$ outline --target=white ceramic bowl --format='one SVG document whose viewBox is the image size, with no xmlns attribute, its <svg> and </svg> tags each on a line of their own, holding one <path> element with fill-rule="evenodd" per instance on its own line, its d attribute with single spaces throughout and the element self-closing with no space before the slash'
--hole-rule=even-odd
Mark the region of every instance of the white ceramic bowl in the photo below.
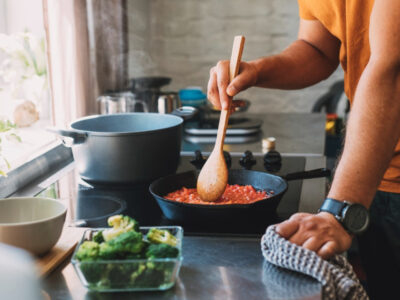
<svg viewBox="0 0 400 300">
<path fill-rule="evenodd" d="M 12 198 L 0 199 L 0 242 L 22 248 L 36 255 L 42 255 L 51 249 L 57 242 L 61 234 L 63 227 L 67 210 L 64 204 L 57 200 L 48 198 L 32 197 L 24 198 Z"/>
</svg>

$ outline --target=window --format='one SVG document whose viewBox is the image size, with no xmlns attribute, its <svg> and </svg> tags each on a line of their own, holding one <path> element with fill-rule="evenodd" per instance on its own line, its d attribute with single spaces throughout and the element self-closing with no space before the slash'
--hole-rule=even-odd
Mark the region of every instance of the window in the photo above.
<svg viewBox="0 0 400 300">
<path fill-rule="evenodd" d="M 56 142 L 55 136 L 44 129 L 51 125 L 51 106 L 45 48 L 45 32 L 43 24 L 43 15 L 42 0 L 0 0 L 0 140 L 0 174 L 4 175 L 46 150 Z"/>
</svg>

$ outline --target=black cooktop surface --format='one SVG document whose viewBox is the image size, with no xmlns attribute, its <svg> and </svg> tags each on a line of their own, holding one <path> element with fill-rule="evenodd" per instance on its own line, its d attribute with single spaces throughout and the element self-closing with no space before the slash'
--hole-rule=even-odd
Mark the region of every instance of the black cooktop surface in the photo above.
<svg viewBox="0 0 400 300">
<path fill-rule="evenodd" d="M 298 180 L 288 182 L 288 189 L 281 201 L 275 214 L 249 222 L 233 222 L 229 224 L 224 223 L 208 225 L 206 221 L 202 224 L 183 224 L 167 219 L 163 214 L 157 203 L 148 190 L 149 184 L 124 186 L 108 185 L 96 185 L 86 182 L 80 178 L 75 169 L 72 169 L 53 185 L 41 193 L 45 193 L 55 188 L 58 193 L 68 194 L 70 205 L 70 222 L 79 226 L 96 227 L 107 227 L 106 221 L 109 216 L 120 213 L 129 215 L 136 219 L 143 226 L 170 225 L 181 225 L 186 235 L 206 235 L 210 236 L 217 235 L 262 235 L 268 225 L 287 219 L 292 214 L 298 211 L 302 182 Z M 282 176 L 290 173 L 303 171 L 305 167 L 305 157 L 282 157 L 281 168 L 270 173 Z M 188 154 L 182 154 L 177 173 L 196 169 L 190 162 L 194 157 L 194 153 Z M 250 167 L 253 170 L 266 172 L 262 155 L 254 155 L 255 163 Z M 242 154 L 237 155 L 231 155 L 231 169 L 237 169 L 243 168 L 239 163 Z"/>
</svg>

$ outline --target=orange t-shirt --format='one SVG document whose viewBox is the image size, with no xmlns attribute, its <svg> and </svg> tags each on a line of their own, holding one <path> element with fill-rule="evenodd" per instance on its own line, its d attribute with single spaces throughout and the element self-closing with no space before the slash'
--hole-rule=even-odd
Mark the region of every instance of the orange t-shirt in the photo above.
<svg viewBox="0 0 400 300">
<path fill-rule="evenodd" d="M 327 30 L 341 41 L 339 59 L 344 72 L 345 93 L 352 103 L 358 82 L 370 58 L 369 31 L 369 27 L 370 17 L 374 2 L 374 0 L 362 0 L 358 1 L 340 0 L 298 0 L 300 18 L 307 20 L 319 20 Z M 389 192 L 400 193 L 400 141 L 399 141 L 394 152 L 393 157 L 381 183 L 378 189 Z"/>
</svg>

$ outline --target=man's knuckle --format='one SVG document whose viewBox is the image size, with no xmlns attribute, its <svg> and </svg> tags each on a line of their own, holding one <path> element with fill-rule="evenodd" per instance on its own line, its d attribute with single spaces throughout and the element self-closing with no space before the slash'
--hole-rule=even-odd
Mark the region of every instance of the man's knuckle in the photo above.
<svg viewBox="0 0 400 300">
<path fill-rule="evenodd" d="M 324 246 L 326 252 L 331 256 L 332 255 L 336 253 L 338 248 L 338 245 L 334 242 L 332 242 Z"/>
<path fill-rule="evenodd" d="M 291 220 L 295 220 L 299 218 L 299 213 L 297 213 L 292 215 L 291 215 L 289 219 Z"/>
<path fill-rule="evenodd" d="M 234 83 L 230 85 L 230 89 L 235 92 L 238 91 L 237 83 Z"/>
<path fill-rule="evenodd" d="M 219 77 L 217 80 L 217 83 L 219 87 L 226 87 L 228 84 L 227 80 Z"/>
<path fill-rule="evenodd" d="M 217 68 L 221 68 L 222 67 L 225 65 L 225 61 L 223 60 L 221 60 L 217 62 Z"/>
<path fill-rule="evenodd" d="M 307 221 L 306 219 L 303 225 L 304 229 L 307 231 L 314 231 L 317 227 L 317 223 L 312 219 L 308 219 Z"/>
<path fill-rule="evenodd" d="M 333 249 L 326 249 L 325 251 L 324 249 L 323 255 L 326 257 L 330 257 L 334 255 L 335 253 Z"/>
<path fill-rule="evenodd" d="M 293 214 L 290 218 L 292 220 L 299 220 L 305 217 L 305 214 L 303 213 L 295 213 L 297 214 Z"/>
</svg>

